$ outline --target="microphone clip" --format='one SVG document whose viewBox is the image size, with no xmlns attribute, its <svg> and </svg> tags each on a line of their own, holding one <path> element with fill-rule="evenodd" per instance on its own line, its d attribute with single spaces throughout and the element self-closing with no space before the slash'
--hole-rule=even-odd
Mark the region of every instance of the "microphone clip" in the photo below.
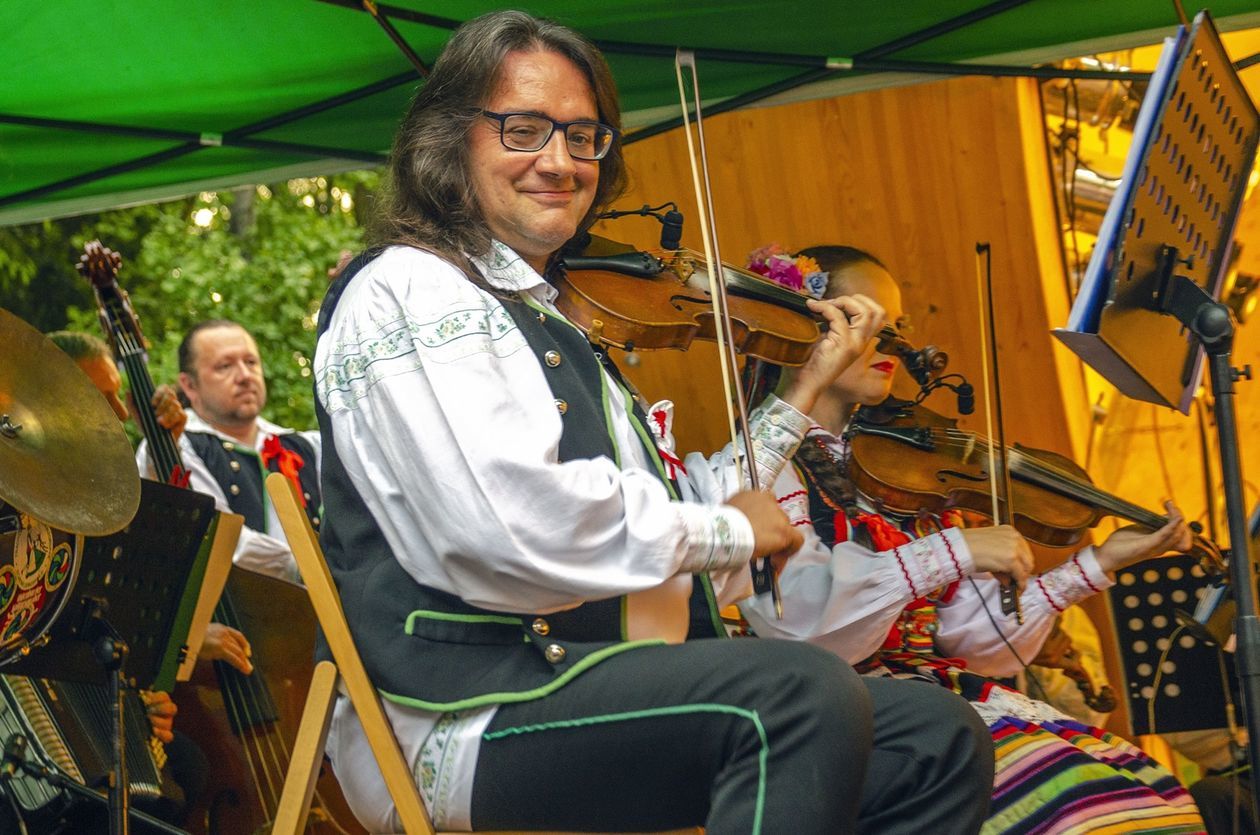
<svg viewBox="0 0 1260 835">
<path fill-rule="evenodd" d="M 630 210 L 610 210 L 597 215 L 597 218 L 610 220 L 628 216 L 642 216 L 656 218 L 662 225 L 660 240 L 660 246 L 662 250 L 675 251 L 681 248 L 681 239 L 684 217 L 674 202 L 670 201 L 654 207 L 646 204 L 638 209 Z"/>
</svg>

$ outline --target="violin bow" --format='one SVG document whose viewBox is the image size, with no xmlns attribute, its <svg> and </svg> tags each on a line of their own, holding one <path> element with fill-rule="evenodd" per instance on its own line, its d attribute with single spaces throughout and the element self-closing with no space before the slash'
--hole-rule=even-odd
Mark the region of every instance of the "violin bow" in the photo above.
<svg viewBox="0 0 1260 835">
<path fill-rule="evenodd" d="M 703 125 L 702 109 L 695 56 L 692 50 L 677 49 L 675 62 L 684 132 L 687 141 L 688 155 L 696 198 L 711 299 L 713 306 L 717 340 L 730 434 L 737 464 L 743 457 L 751 490 L 760 490 L 747 406 L 740 376 L 736 373 L 737 357 L 730 318 L 724 276 L 720 279 L 718 273 L 722 265 L 717 235 Z M 754 587 L 758 591 L 770 590 L 777 619 L 783 619 L 783 607 L 778 579 L 770 560 L 767 556 L 754 571 Z M 684 67 L 690 69 L 697 138 L 693 138 L 683 71 Z M 740 452 L 739 431 L 743 434 L 744 453 Z"/>
<path fill-rule="evenodd" d="M 976 270 L 980 309 L 986 321 L 981 329 L 982 378 L 986 405 L 985 412 L 987 437 L 997 441 L 988 443 L 988 456 L 993 524 L 1009 524 L 1013 522 L 1012 496 L 1009 464 L 1005 435 L 997 351 L 996 322 L 992 282 L 991 247 L 987 242 L 976 242 Z M 1001 585 L 1000 604 L 1003 615 L 1015 614 L 1018 625 L 1023 624 L 1024 620 L 1017 584 L 1011 579 Z M 1005 515 L 1001 512 L 1004 499 Z"/>
</svg>

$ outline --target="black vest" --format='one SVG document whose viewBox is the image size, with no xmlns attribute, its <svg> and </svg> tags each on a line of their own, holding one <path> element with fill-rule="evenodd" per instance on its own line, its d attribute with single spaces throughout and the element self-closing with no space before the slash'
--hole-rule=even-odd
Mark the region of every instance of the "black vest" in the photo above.
<svg viewBox="0 0 1260 835">
<path fill-rule="evenodd" d="M 660 642 L 623 640 L 623 597 L 589 602 L 571 610 L 542 615 L 500 612 L 475 607 L 450 594 L 417 584 L 400 565 L 341 463 L 327 414 L 316 396 L 316 410 L 323 438 L 322 478 L 325 512 L 321 543 L 355 642 L 373 683 L 389 700 L 428 710 L 452 710 L 535 699 L 551 693 L 594 664 L 620 652 Z M 600 361 L 582 334 L 560 318 L 512 297 L 502 301 L 544 369 L 564 425 L 558 451 L 561 461 L 603 456 L 619 460 L 606 419 Z M 724 636 L 708 578 L 695 578 L 689 638 Z M 317 333 L 323 335 L 345 286 L 379 252 L 368 252 L 355 259 L 330 287 L 321 309 Z M 637 429 L 660 473 L 664 473 L 639 408 L 634 408 Z"/>
<path fill-rule="evenodd" d="M 244 524 L 255 531 L 276 534 L 267 530 L 264 479 L 268 472 L 278 472 L 278 463 L 274 460 L 264 467 L 260 454 L 252 448 L 211 433 L 191 431 L 184 433 L 195 451 L 224 492 L 232 511 L 244 517 Z M 305 510 L 314 528 L 319 529 L 321 508 L 319 474 L 315 465 L 316 457 L 314 448 L 304 437 L 295 433 L 285 433 L 277 436 L 281 446 L 302 457 L 304 464 L 298 471 L 298 478 L 305 501 Z"/>
</svg>

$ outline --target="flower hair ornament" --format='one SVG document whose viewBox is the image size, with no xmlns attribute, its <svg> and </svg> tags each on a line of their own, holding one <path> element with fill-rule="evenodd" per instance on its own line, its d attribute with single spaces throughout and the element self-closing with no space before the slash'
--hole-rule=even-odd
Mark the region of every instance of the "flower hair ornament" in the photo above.
<svg viewBox="0 0 1260 835">
<path fill-rule="evenodd" d="M 826 291 L 828 280 L 828 273 L 822 270 L 816 260 L 807 256 L 793 256 L 775 242 L 750 252 L 747 266 L 749 270 L 787 288 L 810 296 L 816 299 L 821 299 Z"/>
</svg>

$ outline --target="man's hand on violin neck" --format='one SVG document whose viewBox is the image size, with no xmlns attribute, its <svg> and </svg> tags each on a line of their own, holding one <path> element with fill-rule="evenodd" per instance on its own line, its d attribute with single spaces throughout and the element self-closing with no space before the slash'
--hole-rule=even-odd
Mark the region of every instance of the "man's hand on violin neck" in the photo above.
<svg viewBox="0 0 1260 835">
<path fill-rule="evenodd" d="M 806 414 L 812 409 L 818 396 L 840 376 L 847 368 L 864 355 L 868 345 L 885 323 L 884 308 L 867 296 L 856 294 L 821 300 L 808 299 L 807 305 L 826 320 L 827 330 L 816 345 L 808 361 L 797 373 L 793 384 L 782 399 Z"/>
<path fill-rule="evenodd" d="M 1164 503 L 1169 517 L 1167 524 L 1153 532 L 1138 526 L 1126 526 L 1115 531 L 1095 550 L 1100 567 L 1107 572 L 1113 572 L 1143 560 L 1170 552 L 1184 552 L 1191 547 L 1193 537 L 1179 509 L 1170 501 Z"/>
<path fill-rule="evenodd" d="M 1034 567 L 1033 555 L 1026 539 L 1009 525 L 994 526 L 962 529 L 961 533 L 968 546 L 976 572 L 992 573 L 1000 578 L 1010 578 L 1021 591 Z"/>
<path fill-rule="evenodd" d="M 754 557 L 776 557 L 776 566 L 799 549 L 803 542 L 803 537 L 799 530 L 792 526 L 773 494 L 766 491 L 743 491 L 731 496 L 725 503 L 743 513 L 750 523 L 754 534 Z"/>
</svg>

